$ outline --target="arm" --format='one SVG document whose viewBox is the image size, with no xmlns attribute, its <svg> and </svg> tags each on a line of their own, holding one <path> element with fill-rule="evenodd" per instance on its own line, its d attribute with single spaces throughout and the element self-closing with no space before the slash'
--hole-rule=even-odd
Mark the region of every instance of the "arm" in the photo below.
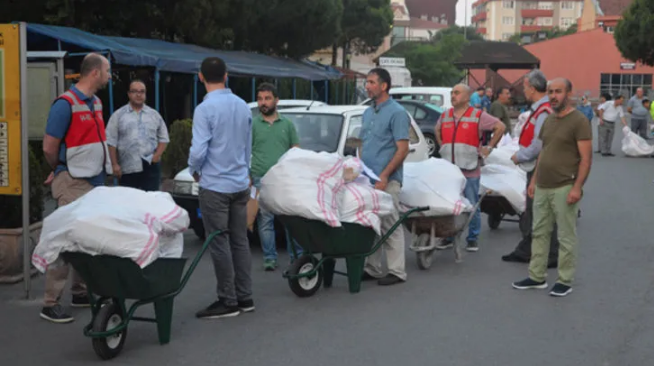
<svg viewBox="0 0 654 366">
<path fill-rule="evenodd" d="M 291 121 L 290 126 L 289 133 L 291 148 L 299 147 L 299 138 L 295 126 Z"/>
<path fill-rule="evenodd" d="M 396 144 L 397 150 L 393 157 L 386 167 L 384 168 L 379 177 L 380 181 L 375 186 L 376 189 L 385 190 L 389 177 L 401 166 L 408 155 L 409 151 L 409 130 L 411 122 L 407 113 L 403 110 L 394 114 L 391 118 L 390 129 Z"/>
<path fill-rule="evenodd" d="M 159 125 L 157 133 L 158 144 L 152 159 L 152 163 L 158 163 L 161 159 L 162 156 L 166 149 L 169 142 L 169 136 L 166 124 L 162 117 L 158 113 L 157 115 L 159 121 Z"/>
<path fill-rule="evenodd" d="M 71 108 L 67 101 L 63 100 L 58 100 L 53 105 L 50 111 L 46 127 L 46 132 L 43 141 L 43 148 L 44 156 L 50 167 L 54 170 L 60 163 L 59 157 L 61 144 L 70 125 L 72 114 Z"/>
<path fill-rule="evenodd" d="M 115 146 L 108 145 L 108 149 L 110 156 L 111 161 L 112 163 L 113 175 L 119 178 L 123 175 L 122 174 L 121 168 L 118 162 L 118 157 L 117 150 Z"/>
<path fill-rule="evenodd" d="M 119 118 L 118 114 L 121 112 L 115 112 L 110 118 L 107 124 L 106 131 L 106 135 L 108 148 L 112 165 L 113 175 L 119 178 L 122 176 L 122 173 L 118 158 L 117 150 L 118 136 L 118 128 Z"/>
<path fill-rule="evenodd" d="M 534 167 L 532 178 L 530 182 L 529 183 L 527 191 L 528 196 L 533 199 L 534 197 L 535 190 L 537 178 L 540 156 L 539 156 L 536 162 L 535 169 Z"/>
<path fill-rule="evenodd" d="M 619 116 L 624 126 L 627 126 L 627 124 L 624 112 L 622 107 L 620 107 L 620 109 L 618 111 Z"/>
<path fill-rule="evenodd" d="M 543 124 L 549 115 L 550 114 L 545 113 L 541 113 L 538 117 L 536 121 L 535 126 L 534 136 L 530 145 L 526 149 L 521 149 L 517 152 L 515 156 L 518 163 L 528 162 L 535 160 L 538 156 L 542 148 L 542 141 L 538 137 Z"/>
<path fill-rule="evenodd" d="M 246 155 L 245 157 L 246 163 L 248 167 L 248 172 L 251 165 L 252 147 L 253 139 L 252 116 L 251 112 L 248 108 L 247 114 L 248 124 L 248 131 L 246 139 L 245 153 Z M 248 175 L 250 176 L 249 172 Z M 252 184 L 252 179 L 251 182 Z"/>
<path fill-rule="evenodd" d="M 193 118 L 192 139 L 188 162 L 190 172 L 196 179 L 196 181 L 199 180 L 199 174 L 205 161 L 209 144 L 212 138 L 212 133 L 205 110 L 199 105 L 195 110 Z"/>
<path fill-rule="evenodd" d="M 443 115 L 442 113 L 437 122 L 434 133 L 438 146 L 442 146 L 441 127 Z"/>
<path fill-rule="evenodd" d="M 482 131 L 492 131 L 493 135 L 489 145 L 481 149 L 482 156 L 485 157 L 490 154 L 490 149 L 494 148 L 499 142 L 503 135 L 506 128 L 503 122 L 497 118 L 486 113 L 482 112 L 479 122 Z"/>
</svg>

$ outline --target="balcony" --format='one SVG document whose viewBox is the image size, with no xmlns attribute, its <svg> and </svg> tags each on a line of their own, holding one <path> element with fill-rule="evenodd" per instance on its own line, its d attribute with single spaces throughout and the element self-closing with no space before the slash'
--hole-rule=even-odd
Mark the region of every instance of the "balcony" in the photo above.
<svg viewBox="0 0 654 366">
<path fill-rule="evenodd" d="M 552 29 L 552 26 L 531 25 L 522 25 L 520 29 L 521 34 L 522 33 L 530 33 L 539 31 Z"/>
<path fill-rule="evenodd" d="M 547 17 L 552 17 L 553 15 L 553 10 L 530 9 L 522 9 L 521 12 L 521 17 L 524 18 L 528 18 Z"/>
<path fill-rule="evenodd" d="M 476 29 L 476 33 L 484 35 L 487 33 L 487 29 L 485 27 L 481 27 Z"/>
<path fill-rule="evenodd" d="M 487 18 L 487 12 L 481 12 L 471 18 L 472 23 L 473 23 L 486 20 Z"/>
</svg>

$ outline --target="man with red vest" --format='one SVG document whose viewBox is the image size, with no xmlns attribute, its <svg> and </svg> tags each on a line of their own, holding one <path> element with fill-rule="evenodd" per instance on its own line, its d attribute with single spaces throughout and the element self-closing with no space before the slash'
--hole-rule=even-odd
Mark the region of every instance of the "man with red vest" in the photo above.
<svg viewBox="0 0 654 366">
<path fill-rule="evenodd" d="M 506 127 L 500 120 L 481 110 L 470 106 L 470 98 L 472 91 L 467 85 L 459 84 L 452 89 L 451 96 L 451 103 L 453 107 L 443 112 L 435 128 L 435 135 L 440 147 L 440 154 L 442 158 L 458 166 L 467 180 L 464 195 L 474 206 L 479 200 L 481 158 L 486 157 L 497 144 L 503 135 Z M 467 251 L 474 252 L 478 250 L 478 238 L 481 227 L 480 209 L 477 209 L 470 224 L 467 239 Z M 492 131 L 493 133 L 489 146 L 481 147 L 481 138 L 484 131 Z M 437 249 L 445 249 L 452 246 L 451 237 L 444 244 L 437 247 Z"/>
<path fill-rule="evenodd" d="M 547 80 L 544 74 L 538 70 L 533 70 L 524 77 L 524 92 L 526 99 L 532 103 L 530 116 L 520 132 L 519 141 L 520 148 L 518 152 L 512 156 L 512 161 L 527 173 L 527 188 L 532 178 L 536 162 L 542 147 L 542 143 L 538 136 L 541 128 L 547 117 L 553 113 L 547 94 Z M 522 239 L 513 252 L 502 257 L 502 261 L 528 263 L 531 256 L 531 238 L 533 214 L 533 199 L 527 196 L 526 201 L 526 209 L 520 220 L 520 227 L 522 234 Z M 558 251 L 558 242 L 556 228 L 551 240 L 549 267 L 556 267 Z"/>
<path fill-rule="evenodd" d="M 55 172 L 52 182 L 52 194 L 59 206 L 67 205 L 88 192 L 96 186 L 104 185 L 106 174 L 112 174 L 112 166 L 106 142 L 101 100 L 95 96 L 96 92 L 106 86 L 110 78 L 110 64 L 106 58 L 97 54 L 89 54 L 84 59 L 81 66 L 79 81 L 57 99 L 52 105 L 47 122 L 43 145 L 45 159 Z M 57 323 L 67 323 L 73 321 L 73 317 L 58 303 L 69 275 L 69 266 L 64 265 L 47 269 L 44 299 L 44 306 L 40 314 L 42 318 Z M 72 282 L 72 306 L 79 307 L 90 306 L 84 283 L 73 270 Z"/>
</svg>

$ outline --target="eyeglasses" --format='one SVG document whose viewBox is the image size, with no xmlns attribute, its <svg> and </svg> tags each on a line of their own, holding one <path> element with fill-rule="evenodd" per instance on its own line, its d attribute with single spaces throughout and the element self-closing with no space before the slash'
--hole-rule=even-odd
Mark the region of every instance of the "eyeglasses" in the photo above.
<svg viewBox="0 0 654 366">
<path fill-rule="evenodd" d="M 129 93 L 134 94 L 144 94 L 147 92 L 144 90 L 130 90 Z"/>
</svg>

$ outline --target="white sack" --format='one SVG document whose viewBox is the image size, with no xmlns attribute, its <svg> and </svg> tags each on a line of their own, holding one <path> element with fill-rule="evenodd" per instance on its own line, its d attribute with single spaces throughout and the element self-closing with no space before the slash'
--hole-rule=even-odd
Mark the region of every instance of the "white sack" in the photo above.
<svg viewBox="0 0 654 366">
<path fill-rule="evenodd" d="M 458 167 L 443 159 L 432 158 L 420 162 L 404 163 L 403 186 L 400 195 L 400 203 L 410 207 L 430 206 L 430 210 L 423 215 L 438 216 L 457 215 L 465 211 L 471 211 L 472 207 L 470 203 L 463 195 L 466 183 L 466 179 Z"/>
<path fill-rule="evenodd" d="M 259 199 L 262 207 L 276 215 L 287 215 L 298 216 L 322 221 L 333 227 L 340 227 L 337 204 L 337 192 L 344 183 L 343 178 L 343 160 L 339 155 L 323 152 L 319 153 L 298 148 L 293 148 L 284 154 L 262 179 Z"/>
<path fill-rule="evenodd" d="M 636 157 L 643 156 L 649 156 L 654 154 L 654 146 L 649 145 L 647 141 L 637 134 L 633 133 L 626 125 L 623 129 L 624 136 L 622 140 L 622 151 L 628 156 Z"/>
<path fill-rule="evenodd" d="M 369 184 L 362 184 L 355 182 L 344 184 L 338 192 L 338 209 L 341 222 L 354 223 L 373 228 L 378 235 L 380 235 L 380 217 L 386 216 L 392 213 L 394 209 L 394 204 L 392 196 L 385 192 L 375 189 Z"/>
<path fill-rule="evenodd" d="M 510 158 L 516 153 L 517 149 L 514 151 L 513 147 L 500 147 L 492 150 L 490 154 L 483 160 L 486 165 L 500 165 L 515 169 L 519 168 Z"/>
<path fill-rule="evenodd" d="M 525 211 L 526 205 L 526 173 L 520 169 L 512 168 L 496 164 L 491 164 L 481 167 L 480 193 L 490 190 L 506 198 L 511 205 L 519 214 Z"/>
<path fill-rule="evenodd" d="M 518 123 L 514 126 L 513 131 L 513 137 L 518 138 L 519 138 L 523 127 L 528 120 L 531 114 L 531 111 L 527 111 L 522 113 L 521 113 L 518 118 Z"/>
<path fill-rule="evenodd" d="M 34 252 L 32 261 L 36 268 L 44 272 L 48 266 L 58 260 L 61 251 L 81 252 L 93 255 L 109 255 L 133 259 L 142 269 L 160 256 L 161 247 L 160 239 L 161 235 L 169 235 L 173 237 L 189 228 L 190 220 L 187 212 L 175 204 L 170 194 L 163 192 L 148 192 L 126 187 L 97 187 L 77 200 L 68 205 L 59 208 L 44 220 L 40 240 Z M 168 256 L 180 256 L 183 249 L 183 240 L 177 237 L 164 245 L 164 254 Z"/>
</svg>

